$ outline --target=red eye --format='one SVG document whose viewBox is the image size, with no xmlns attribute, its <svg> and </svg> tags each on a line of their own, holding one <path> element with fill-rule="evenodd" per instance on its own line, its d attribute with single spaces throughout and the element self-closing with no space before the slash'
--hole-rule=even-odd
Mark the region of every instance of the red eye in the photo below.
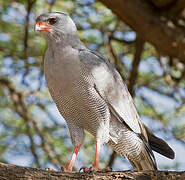
<svg viewBox="0 0 185 180">
<path fill-rule="evenodd" d="M 49 17 L 48 22 L 50 25 L 54 25 L 57 21 L 57 19 L 55 18 L 50 18 Z"/>
</svg>

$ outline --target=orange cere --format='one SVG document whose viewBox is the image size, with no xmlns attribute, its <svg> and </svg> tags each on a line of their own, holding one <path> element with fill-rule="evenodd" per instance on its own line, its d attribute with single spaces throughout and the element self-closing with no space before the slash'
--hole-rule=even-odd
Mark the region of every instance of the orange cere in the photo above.
<svg viewBox="0 0 185 180">
<path fill-rule="evenodd" d="M 36 26 L 36 30 L 40 31 L 44 31 L 52 29 L 52 27 L 51 27 L 46 23 L 41 21 L 37 21 Z"/>
</svg>

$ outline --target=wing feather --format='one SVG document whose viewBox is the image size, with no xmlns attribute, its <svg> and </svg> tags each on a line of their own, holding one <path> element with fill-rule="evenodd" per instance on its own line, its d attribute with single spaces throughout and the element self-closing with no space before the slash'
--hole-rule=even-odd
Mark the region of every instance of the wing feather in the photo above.
<svg viewBox="0 0 185 180">
<path fill-rule="evenodd" d="M 108 60 L 103 57 L 95 52 L 91 51 L 87 49 L 84 49 L 79 51 L 79 56 L 82 63 L 86 65 L 94 79 L 94 85 L 92 86 L 96 87 L 96 90 L 101 97 L 106 101 L 109 106 L 110 110 L 117 118 L 119 120 L 127 125 L 130 129 L 136 133 L 141 133 L 141 125 L 139 122 L 140 120 L 133 101 L 131 96 L 128 90 L 121 77 L 117 71 L 108 61 Z"/>
</svg>

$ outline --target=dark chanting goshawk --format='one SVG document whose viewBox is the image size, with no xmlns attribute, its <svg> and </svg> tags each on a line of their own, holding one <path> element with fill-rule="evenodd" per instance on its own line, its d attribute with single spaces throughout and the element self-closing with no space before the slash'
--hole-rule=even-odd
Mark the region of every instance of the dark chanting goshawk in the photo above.
<svg viewBox="0 0 185 180">
<path fill-rule="evenodd" d="M 109 144 L 115 151 L 128 159 L 136 171 L 145 170 L 156 170 L 157 167 L 154 155 L 152 151 L 153 150 L 169 158 L 174 159 L 174 152 L 163 140 L 155 136 L 148 127 L 143 124 L 140 119 L 131 96 L 128 91 L 126 86 L 118 72 L 108 60 L 96 52 L 89 50 L 80 40 L 78 36 L 76 26 L 70 17 L 66 13 L 53 12 L 51 13 L 45 13 L 37 17 L 35 29 L 43 34 L 47 41 L 48 47 L 45 55 L 44 66 L 44 71 L 48 87 L 51 95 L 56 104 L 59 111 L 66 121 L 68 126 L 74 148 L 68 167 L 63 170 L 71 172 L 77 155 L 84 140 L 84 129 L 94 136 L 96 141 L 96 149 L 95 158 L 93 166 L 94 171 L 98 169 L 99 154 L 102 144 Z"/>
</svg>

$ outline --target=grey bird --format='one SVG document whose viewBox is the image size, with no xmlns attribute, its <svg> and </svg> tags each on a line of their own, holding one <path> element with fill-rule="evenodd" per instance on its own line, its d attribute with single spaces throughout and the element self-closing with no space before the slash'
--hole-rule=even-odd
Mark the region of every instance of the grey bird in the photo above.
<svg viewBox="0 0 185 180">
<path fill-rule="evenodd" d="M 174 158 L 174 152 L 163 140 L 155 136 L 141 121 L 131 96 L 128 91 L 126 86 L 118 72 L 108 60 L 96 52 L 89 50 L 80 40 L 77 33 L 77 29 L 73 21 L 67 14 L 58 12 L 51 13 L 45 13 L 37 17 L 35 29 L 43 34 L 47 41 L 48 47 L 45 55 L 44 66 L 44 70 L 47 84 L 51 95 L 56 104 L 58 109 L 66 121 L 68 126 L 74 148 L 72 156 L 68 166 L 64 171 L 72 171 L 73 166 L 77 155 L 84 140 L 84 130 L 89 132 L 96 138 L 96 149 L 95 158 L 93 166 L 94 171 L 98 169 L 99 152 L 102 144 L 109 144 L 115 151 L 128 159 L 136 171 L 147 170 L 157 170 L 156 161 L 152 150 L 172 159 Z"/>
</svg>

